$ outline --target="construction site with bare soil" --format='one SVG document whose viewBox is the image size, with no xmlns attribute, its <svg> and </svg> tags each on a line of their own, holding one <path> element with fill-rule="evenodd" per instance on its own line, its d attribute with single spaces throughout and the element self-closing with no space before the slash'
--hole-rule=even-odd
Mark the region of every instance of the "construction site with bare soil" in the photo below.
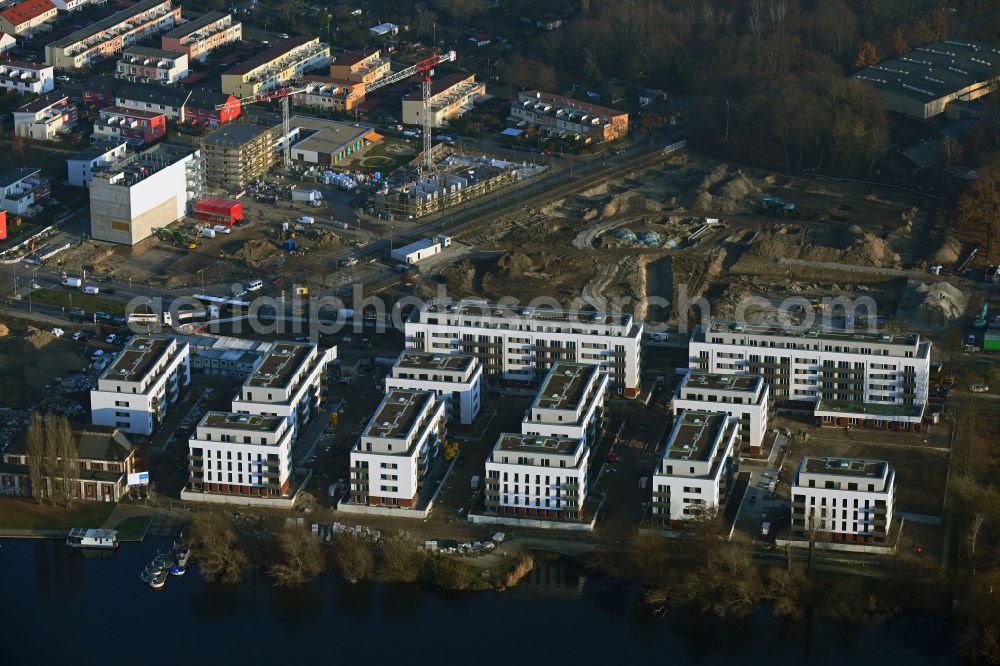
<svg viewBox="0 0 1000 666">
<path fill-rule="evenodd" d="M 403 295 L 435 298 L 445 286 L 450 296 L 488 299 L 548 297 L 567 305 L 629 310 L 646 321 L 675 325 L 691 314 L 688 304 L 706 298 L 713 318 L 800 322 L 806 314 L 825 312 L 821 301 L 830 297 L 858 298 L 875 305 L 869 321 L 931 332 L 967 315 L 976 304 L 967 281 L 937 273 L 961 263 L 970 246 L 949 233 L 948 209 L 918 194 L 812 176 L 789 176 L 740 167 L 690 153 L 675 153 L 608 176 L 564 184 L 557 194 L 539 195 L 490 215 L 491 204 L 471 208 L 473 218 L 448 229 L 454 243 L 439 255 L 400 273 L 387 252 L 365 250 L 373 242 L 401 245 L 400 232 L 415 236 L 409 226 L 352 212 L 332 191 L 324 209 L 297 202 L 244 200 L 244 224 L 202 239 L 196 220 L 184 220 L 165 232 L 138 255 L 88 241 L 58 256 L 62 271 L 93 273 L 174 290 L 238 291 L 244 281 L 262 278 L 272 294 L 293 284 L 310 286 L 317 293 L 363 283 L 366 293 L 381 292 L 391 299 Z"/>
<path fill-rule="evenodd" d="M 949 282 L 930 270 L 935 265 L 953 266 L 965 252 L 962 243 L 947 234 L 945 213 L 919 195 L 821 178 L 782 175 L 741 168 L 687 153 L 539 205 L 508 210 L 492 222 L 458 233 L 455 238 L 475 250 L 460 260 L 422 277 L 416 289 L 431 294 L 440 282 L 446 284 L 452 296 L 489 299 L 551 297 L 565 304 L 582 300 L 597 306 L 610 298 L 629 298 L 635 313 L 648 321 L 676 324 L 685 313 L 680 305 L 702 297 L 710 301 L 712 317 L 770 321 L 802 315 L 781 303 L 793 297 L 822 312 L 821 299 L 867 297 L 877 306 L 870 316 L 883 325 L 896 320 L 907 328 L 936 329 L 964 315 L 969 300 L 961 285 Z M 648 307 L 644 304 L 650 297 L 659 297 Z"/>
</svg>

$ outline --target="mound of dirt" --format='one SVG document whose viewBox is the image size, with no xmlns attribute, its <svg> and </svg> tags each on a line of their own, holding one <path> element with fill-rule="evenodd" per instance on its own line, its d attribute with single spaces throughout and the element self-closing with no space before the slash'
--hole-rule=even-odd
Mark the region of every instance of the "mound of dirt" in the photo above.
<svg viewBox="0 0 1000 666">
<path fill-rule="evenodd" d="M 900 265 L 901 257 L 893 252 L 888 241 L 874 234 L 863 231 L 860 227 L 852 226 L 842 232 L 824 237 L 821 233 L 796 227 L 783 226 L 770 233 L 760 233 L 748 249 L 749 255 L 769 260 L 779 258 L 819 262 L 836 262 L 862 266 L 893 267 Z"/>
<path fill-rule="evenodd" d="M 601 219 L 606 219 L 616 215 L 619 211 L 619 197 L 615 196 L 607 203 L 602 206 L 599 215 Z"/>
<path fill-rule="evenodd" d="M 503 255 L 498 259 L 496 267 L 499 272 L 505 273 L 510 280 L 516 280 L 521 278 L 542 279 L 547 279 L 559 274 L 563 263 L 561 258 L 542 252 L 525 253 L 521 252 L 511 252 Z"/>
<path fill-rule="evenodd" d="M 717 213 L 727 213 L 746 212 L 751 208 L 754 196 L 761 191 L 761 187 L 741 171 L 730 173 L 726 165 L 719 165 L 700 180 L 692 191 L 682 198 L 682 203 L 686 209 Z"/>
<path fill-rule="evenodd" d="M 960 241 L 952 236 L 947 236 L 931 259 L 933 263 L 949 267 L 957 263 L 961 255 L 962 245 Z"/>
<path fill-rule="evenodd" d="M 464 294 L 474 292 L 474 279 L 478 268 L 467 258 L 446 267 L 442 272 L 442 276 L 447 282 L 450 289 L 454 292 Z"/>
<path fill-rule="evenodd" d="M 252 239 L 242 244 L 242 246 L 231 255 L 232 259 L 243 262 L 248 266 L 257 269 L 272 267 L 281 256 L 281 250 L 272 242 L 265 239 Z"/>
<path fill-rule="evenodd" d="M 31 329 L 26 339 L 27 342 L 32 346 L 34 350 L 40 350 L 50 345 L 53 341 L 57 340 L 56 336 L 51 333 L 50 332 L 38 329 Z"/>
<path fill-rule="evenodd" d="M 307 232 L 306 238 L 314 244 L 319 247 L 331 249 L 336 249 L 342 247 L 344 243 L 343 239 L 338 235 L 330 230 L 318 229 L 314 231 Z"/>
<path fill-rule="evenodd" d="M 900 318 L 919 326 L 941 327 L 950 324 L 962 316 L 968 302 L 968 296 L 958 288 L 946 282 L 920 282 L 911 280 L 907 283 L 907 287 L 900 305 L 898 314 Z"/>
</svg>

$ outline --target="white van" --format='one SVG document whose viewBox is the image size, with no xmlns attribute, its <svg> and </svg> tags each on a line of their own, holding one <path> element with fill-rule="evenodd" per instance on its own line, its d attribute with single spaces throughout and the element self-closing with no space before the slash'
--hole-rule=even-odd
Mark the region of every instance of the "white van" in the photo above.
<svg viewBox="0 0 1000 666">
<path fill-rule="evenodd" d="M 254 279 L 256 280 L 252 280 L 245 285 L 245 289 L 251 292 L 256 291 L 262 289 L 263 285 L 263 281 L 259 279 Z"/>
<path fill-rule="evenodd" d="M 99 287 L 91 285 L 83 286 L 82 292 L 86 294 L 95 295 L 99 293 Z"/>
<path fill-rule="evenodd" d="M 82 281 L 80 278 L 72 277 L 68 277 L 62 280 L 62 285 L 71 288 L 80 288 L 82 285 Z"/>
</svg>

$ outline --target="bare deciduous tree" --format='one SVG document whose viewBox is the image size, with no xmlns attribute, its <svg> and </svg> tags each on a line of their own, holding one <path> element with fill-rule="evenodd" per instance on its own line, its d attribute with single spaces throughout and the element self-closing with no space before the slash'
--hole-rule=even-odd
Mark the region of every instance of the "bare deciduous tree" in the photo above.
<svg viewBox="0 0 1000 666">
<path fill-rule="evenodd" d="M 686 597 L 703 610 L 719 617 L 746 617 L 764 596 L 764 591 L 756 565 L 748 548 L 734 544 L 720 544 L 720 547 L 709 551 L 703 562 L 689 573 L 685 581 Z"/>
<path fill-rule="evenodd" d="M 44 462 L 46 450 L 44 428 L 41 417 L 38 412 L 33 412 L 27 433 L 26 449 L 28 470 L 32 496 L 37 502 L 42 503 L 44 496 L 43 482 L 44 476 Z"/>
<path fill-rule="evenodd" d="M 239 582 L 250 561 L 246 553 L 237 542 L 237 534 L 231 522 L 227 517 L 217 514 L 197 514 L 192 521 L 188 541 L 197 558 L 200 569 L 207 580 L 229 583 Z"/>
<path fill-rule="evenodd" d="M 750 0 L 748 20 L 750 32 L 754 41 L 759 41 L 763 32 L 764 18 L 764 10 L 765 4 L 764 0 Z"/>
<path fill-rule="evenodd" d="M 352 535 L 344 535 L 337 539 L 334 554 L 335 560 L 346 582 L 353 584 L 369 579 L 374 571 L 374 559 L 370 549 L 364 541 Z"/>
<path fill-rule="evenodd" d="M 971 575 L 975 577 L 977 568 L 976 554 L 979 541 L 985 527 L 990 525 L 995 517 L 1000 501 L 1000 493 L 992 486 L 980 482 L 970 474 L 954 476 L 950 481 L 949 489 L 968 516 L 968 524 L 965 537 Z"/>
<path fill-rule="evenodd" d="M 387 577 L 395 581 L 404 582 L 415 582 L 421 577 L 424 561 L 421 551 L 414 547 L 413 543 L 405 539 L 399 538 L 387 540 L 382 547 L 383 563 L 383 568 Z"/>
<path fill-rule="evenodd" d="M 827 528 L 827 522 L 825 516 L 817 515 L 815 508 L 810 508 L 805 523 L 804 532 L 809 544 L 807 567 L 807 576 L 811 577 L 813 570 L 815 547 L 816 543 L 825 536 Z"/>
<path fill-rule="evenodd" d="M 318 541 L 301 529 L 286 529 L 278 534 L 276 560 L 269 566 L 269 572 L 275 579 L 275 585 L 296 587 L 323 573 L 326 568 L 326 560 Z"/>
<path fill-rule="evenodd" d="M 801 568 L 789 559 L 789 566 L 785 568 L 773 568 L 769 571 L 768 578 L 769 596 L 772 602 L 775 614 L 788 619 L 797 620 L 802 618 L 808 605 L 810 583 Z"/>
<path fill-rule="evenodd" d="M 53 500 L 57 497 L 62 497 L 61 480 L 58 462 L 59 448 L 58 444 L 60 436 L 58 423 L 54 414 L 48 413 L 44 421 L 44 427 L 45 443 L 43 461 L 44 474 L 48 479 L 48 495 Z"/>
<path fill-rule="evenodd" d="M 55 455 L 55 464 L 60 479 L 59 488 L 60 496 L 64 504 L 68 506 L 72 503 L 74 485 L 77 481 L 79 474 L 79 444 L 73 434 L 71 425 L 65 416 L 57 416 L 55 420 L 55 425 L 54 429 L 56 437 L 54 445 Z"/>
</svg>

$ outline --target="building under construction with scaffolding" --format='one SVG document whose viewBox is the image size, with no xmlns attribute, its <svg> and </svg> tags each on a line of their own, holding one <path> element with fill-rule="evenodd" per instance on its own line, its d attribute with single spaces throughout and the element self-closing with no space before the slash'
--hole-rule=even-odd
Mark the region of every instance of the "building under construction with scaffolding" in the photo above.
<svg viewBox="0 0 1000 666">
<path fill-rule="evenodd" d="M 402 175 L 389 178 L 381 182 L 379 189 L 369 197 L 367 208 L 369 214 L 385 219 L 402 221 L 418 219 L 472 201 L 495 194 L 525 178 L 531 177 L 546 167 L 542 166 L 511 162 L 487 157 L 451 154 L 437 162 L 430 171 L 409 169 Z"/>
<path fill-rule="evenodd" d="M 136 246 L 152 236 L 155 228 L 164 227 L 185 216 L 192 205 L 206 195 L 205 162 L 200 151 L 189 147 L 162 143 L 95 173 L 90 183 L 91 237 L 96 240 L 131 246 Z"/>
<path fill-rule="evenodd" d="M 206 159 L 207 180 L 210 186 L 222 188 L 236 194 L 263 177 L 272 166 L 281 163 L 287 143 L 289 159 L 295 162 L 324 166 L 333 166 L 351 159 L 383 137 L 369 127 L 297 114 L 289 119 L 287 135 L 283 125 L 228 124 L 206 135 L 201 143 Z"/>
<path fill-rule="evenodd" d="M 278 164 L 279 156 L 277 148 L 282 132 L 281 124 L 272 126 L 237 123 L 230 123 L 219 128 L 205 136 L 202 141 L 202 149 L 205 153 L 207 182 L 210 186 L 219 187 L 233 193 L 242 191 L 249 185 L 263 177 L 273 165 Z"/>
</svg>

